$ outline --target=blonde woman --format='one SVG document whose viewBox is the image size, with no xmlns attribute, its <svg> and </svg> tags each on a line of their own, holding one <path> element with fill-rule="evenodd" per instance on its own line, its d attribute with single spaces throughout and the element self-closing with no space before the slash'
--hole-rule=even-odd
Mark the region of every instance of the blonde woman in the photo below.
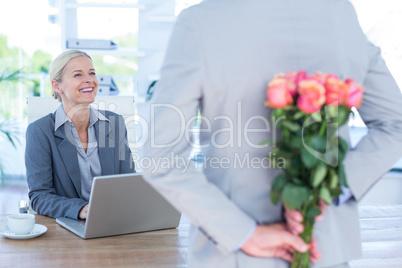
<svg viewBox="0 0 402 268">
<path fill-rule="evenodd" d="M 61 54 L 51 63 L 49 71 L 52 88 L 52 95 L 61 102 L 60 107 L 54 112 L 32 123 L 28 127 L 26 136 L 27 140 L 25 157 L 29 196 L 32 208 L 40 214 L 55 218 L 60 217 L 67 217 L 75 219 L 85 219 L 87 215 L 88 203 L 91 189 L 92 181 L 95 176 L 135 172 L 130 150 L 127 144 L 127 133 L 123 117 L 108 111 L 101 111 L 93 109 L 90 105 L 95 99 L 98 89 L 98 81 L 91 57 L 84 52 L 77 50 L 70 50 Z"/>
</svg>

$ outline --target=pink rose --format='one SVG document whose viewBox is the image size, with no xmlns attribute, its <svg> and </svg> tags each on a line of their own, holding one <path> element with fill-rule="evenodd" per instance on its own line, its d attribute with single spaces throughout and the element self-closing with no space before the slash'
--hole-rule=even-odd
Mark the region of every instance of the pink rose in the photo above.
<svg viewBox="0 0 402 268">
<path fill-rule="evenodd" d="M 269 83 L 267 91 L 267 105 L 273 108 L 283 108 L 293 103 L 293 98 L 291 92 L 293 89 L 293 84 L 288 80 L 281 78 L 275 78 Z"/>
<path fill-rule="evenodd" d="M 346 79 L 345 82 L 348 87 L 349 87 L 348 94 L 346 100 L 345 105 L 350 108 L 354 107 L 359 108 L 361 104 L 363 99 L 363 95 L 364 89 L 362 86 L 356 83 L 351 79 Z"/>
<path fill-rule="evenodd" d="M 321 108 L 325 101 L 325 90 L 324 86 L 315 79 L 307 79 L 299 82 L 299 96 L 297 101 L 297 105 L 301 111 L 306 113 L 311 114 L 321 109 Z"/>
<path fill-rule="evenodd" d="M 314 79 L 321 84 L 324 85 L 326 80 L 328 76 L 327 74 L 326 76 L 326 74 L 319 71 L 318 71 L 313 75 L 308 78 Z"/>
<path fill-rule="evenodd" d="M 348 85 L 334 75 L 329 75 L 325 83 L 326 93 L 326 104 L 329 105 L 335 105 L 335 106 L 344 104 L 347 96 L 348 94 L 348 89 L 349 89 Z"/>
<path fill-rule="evenodd" d="M 295 97 L 297 93 L 297 90 L 299 82 L 307 78 L 307 73 L 304 71 L 298 71 L 300 72 L 295 71 L 294 72 L 282 73 L 275 75 L 275 78 L 282 78 L 288 80 L 290 84 L 289 85 L 289 90 L 293 98 L 294 97 Z"/>
</svg>

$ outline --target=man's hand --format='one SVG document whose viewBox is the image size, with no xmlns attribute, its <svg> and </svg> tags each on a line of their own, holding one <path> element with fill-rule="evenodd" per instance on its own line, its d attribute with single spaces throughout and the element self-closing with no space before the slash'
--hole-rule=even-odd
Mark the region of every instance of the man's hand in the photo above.
<svg viewBox="0 0 402 268">
<path fill-rule="evenodd" d="M 285 216 L 287 225 L 289 230 L 294 234 L 299 234 L 303 232 L 304 228 L 302 224 L 303 218 L 302 214 L 299 211 L 295 210 L 288 210 L 285 206 Z M 321 214 L 315 217 L 315 220 L 320 221 L 324 218 L 324 214 L 328 206 L 321 198 L 319 201 L 319 207 L 321 211 Z"/>
<path fill-rule="evenodd" d="M 79 214 L 79 218 L 81 219 L 85 219 L 87 218 L 88 210 L 88 204 L 86 205 L 80 210 Z"/>
<path fill-rule="evenodd" d="M 302 224 L 303 218 L 302 214 L 299 211 L 295 210 L 289 210 L 285 208 L 285 215 L 287 226 L 287 227 L 293 234 L 298 235 L 304 231 L 304 228 Z M 310 261 L 314 263 L 318 260 L 317 259 L 321 258 L 321 253 L 318 251 L 315 238 L 313 236 L 312 240 L 310 252 L 311 253 L 310 257 Z M 324 214 L 328 206 L 321 198 L 319 201 L 319 207 L 321 211 L 321 214 L 315 217 L 315 220 L 320 221 L 324 218 Z"/>
<path fill-rule="evenodd" d="M 291 262 L 294 249 L 300 252 L 305 252 L 308 250 L 308 246 L 305 244 L 301 238 L 297 236 L 292 234 L 286 229 L 286 225 L 283 223 L 277 223 L 279 224 L 263 225 L 259 225 L 255 230 L 251 236 L 245 243 L 241 248 L 246 254 L 257 257 L 274 257 L 281 258 L 287 261 Z"/>
</svg>

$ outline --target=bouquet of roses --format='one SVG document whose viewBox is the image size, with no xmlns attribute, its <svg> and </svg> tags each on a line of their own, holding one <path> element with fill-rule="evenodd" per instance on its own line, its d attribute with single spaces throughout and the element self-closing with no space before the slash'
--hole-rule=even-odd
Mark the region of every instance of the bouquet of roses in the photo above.
<svg viewBox="0 0 402 268">
<path fill-rule="evenodd" d="M 278 174 L 273 181 L 270 196 L 272 201 L 275 205 L 281 199 L 285 207 L 291 210 L 295 209 L 302 212 L 304 231 L 299 235 L 307 244 L 311 243 L 314 221 L 314 217 L 320 214 L 319 203 L 320 199 L 329 204 L 342 193 L 341 186 L 347 186 L 342 162 L 348 149 L 348 144 L 338 134 L 338 129 L 347 122 L 352 106 L 359 108 L 363 97 L 363 87 L 350 79 L 342 80 L 333 74 L 326 74 L 319 72 L 310 76 L 303 71 L 275 75 L 268 85 L 266 106 L 273 108 L 272 117 L 275 126 L 281 133 L 281 137 L 274 147 L 270 157 L 274 157 L 277 163 L 280 159 L 284 164 L 283 172 Z M 310 251 L 305 253 L 295 252 L 291 267 L 309 267 L 309 261 Z"/>
</svg>

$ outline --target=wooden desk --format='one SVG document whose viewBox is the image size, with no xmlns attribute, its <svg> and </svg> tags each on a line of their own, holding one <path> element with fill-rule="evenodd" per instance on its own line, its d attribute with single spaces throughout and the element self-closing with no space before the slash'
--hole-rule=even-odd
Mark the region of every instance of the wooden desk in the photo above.
<svg viewBox="0 0 402 268">
<path fill-rule="evenodd" d="M 41 236 L 27 240 L 13 240 L 0 236 L 0 267 L 87 267 L 186 267 L 186 254 L 188 243 L 189 222 L 183 218 L 178 228 L 156 231 L 84 240 L 57 224 L 55 219 L 40 215 L 36 215 L 36 223 L 44 225 L 48 228 L 47 232 Z M 6 224 L 6 215 L 0 215 L 0 224 Z"/>
</svg>

